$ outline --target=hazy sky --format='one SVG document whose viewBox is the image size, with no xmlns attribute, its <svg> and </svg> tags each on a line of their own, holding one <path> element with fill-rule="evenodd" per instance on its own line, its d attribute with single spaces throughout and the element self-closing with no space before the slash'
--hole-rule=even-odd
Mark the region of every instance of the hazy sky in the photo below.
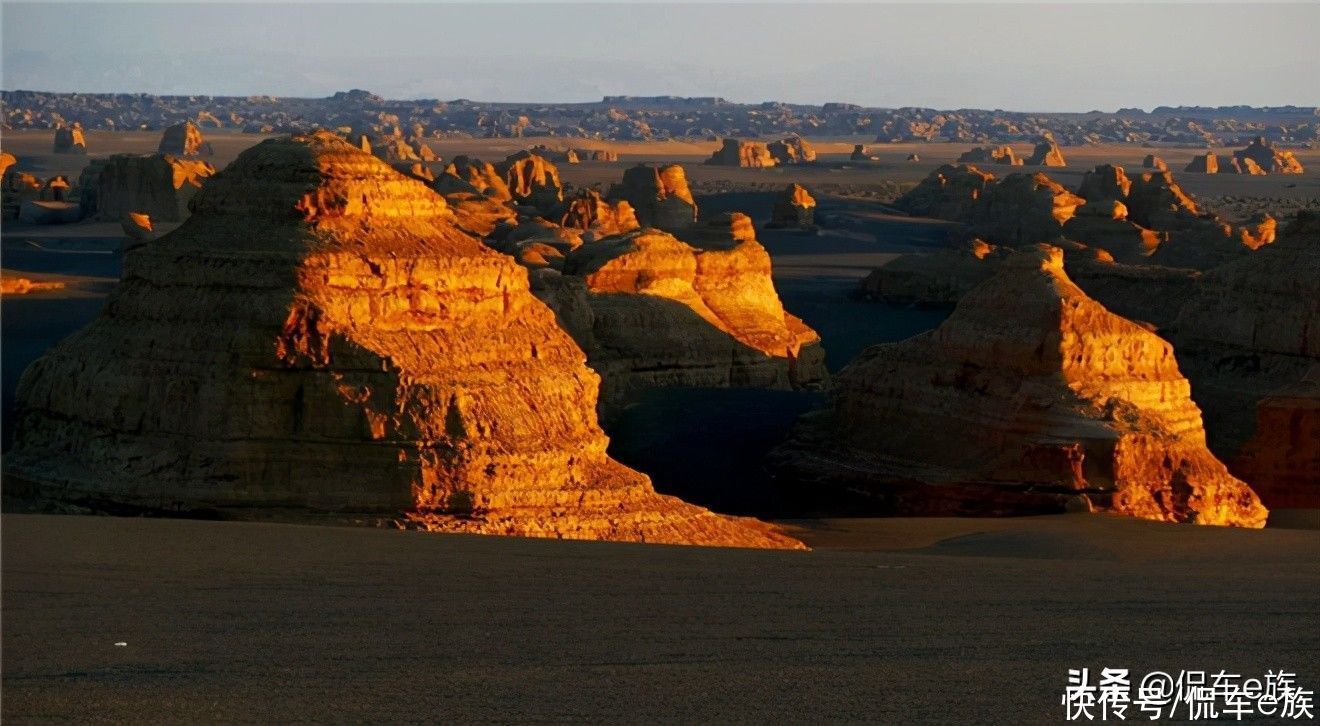
<svg viewBox="0 0 1320 726">
<path fill-rule="evenodd" d="M 1113 110 L 1122 106 L 1320 104 L 1320 56 L 1313 37 L 1320 25 L 1320 2 L 1294 4 L 695 4 L 394 4 L 3 3 L 3 89 L 234 95 L 322 96 L 356 86 L 393 98 L 467 98 L 491 101 L 592 101 L 608 94 L 717 95 L 737 101 L 852 102 L 866 105 L 1001 108 L 1015 110 Z"/>
</svg>

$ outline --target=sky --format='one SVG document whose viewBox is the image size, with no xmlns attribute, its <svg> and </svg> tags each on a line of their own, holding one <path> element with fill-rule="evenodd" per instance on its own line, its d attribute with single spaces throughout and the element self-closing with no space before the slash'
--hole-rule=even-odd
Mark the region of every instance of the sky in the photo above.
<svg viewBox="0 0 1320 726">
<path fill-rule="evenodd" d="M 604 95 L 721 96 L 736 102 L 779 101 L 816 104 L 837 101 L 884 107 L 989 108 L 1026 111 L 1083 111 L 1166 105 L 1320 105 L 1320 56 L 1312 37 L 1320 26 L 1320 1 L 1287 4 L 1107 3 L 738 4 L 383 3 L 128 3 L 6 2 L 0 10 L 3 22 L 0 86 L 7 90 L 320 97 L 358 87 L 388 97 L 524 102 L 598 101 Z"/>
</svg>

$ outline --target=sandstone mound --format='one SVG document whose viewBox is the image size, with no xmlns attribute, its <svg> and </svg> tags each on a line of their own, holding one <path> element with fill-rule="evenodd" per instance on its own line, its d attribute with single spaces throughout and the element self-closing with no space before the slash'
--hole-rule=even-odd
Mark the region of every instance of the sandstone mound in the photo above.
<svg viewBox="0 0 1320 726">
<path fill-rule="evenodd" d="M 678 233 L 691 227 L 696 223 L 698 209 L 688 184 L 683 166 L 675 164 L 665 166 L 639 165 L 625 170 L 621 184 L 613 185 L 609 195 L 612 200 L 628 201 L 641 225 Z"/>
<path fill-rule="evenodd" d="M 793 136 L 768 144 L 767 148 L 770 154 L 778 164 L 793 164 L 808 163 L 816 161 L 817 155 L 812 145 L 800 137 Z"/>
<path fill-rule="evenodd" d="M 868 297 L 897 305 L 915 305 L 923 307 L 951 307 L 969 291 L 994 275 L 998 268 L 996 263 L 1007 257 L 1013 251 L 979 240 L 971 240 L 957 249 L 921 254 L 904 254 L 871 272 L 862 282 L 862 290 Z"/>
<path fill-rule="evenodd" d="M 81 123 L 75 122 L 71 127 L 60 126 L 55 131 L 53 146 L 53 152 L 59 154 L 63 153 L 86 154 L 86 143 Z"/>
<path fill-rule="evenodd" d="M 993 164 L 1015 166 L 1023 165 L 1023 160 L 1017 157 L 1011 146 L 1003 145 L 996 147 L 976 147 L 964 153 L 957 159 L 958 163 L 983 164 Z"/>
<path fill-rule="evenodd" d="M 243 153 L 195 199 L 193 217 L 177 231 L 127 253 L 121 283 L 99 318 L 32 365 L 20 384 L 15 447 L 4 457 L 8 476 L 34 483 L 51 496 L 154 509 L 289 507 L 350 511 L 413 511 L 414 525 L 436 530 L 572 538 L 762 547 L 801 547 L 758 521 L 726 518 L 654 492 L 647 478 L 610 459 L 593 411 L 598 380 L 549 310 L 529 293 L 525 271 L 456 228 L 443 198 L 328 133 L 267 141 Z"/>
<path fill-rule="evenodd" d="M 969 208 L 968 220 L 972 234 L 993 243 L 1019 245 L 1054 241 L 1063 234 L 1064 225 L 1086 200 L 1072 193 L 1043 173 L 1027 174 L 1009 174 L 999 183 L 990 186 Z"/>
<path fill-rule="evenodd" d="M 567 200 L 564 211 L 560 214 L 559 223 L 564 226 L 591 232 L 597 238 L 621 234 L 639 228 L 640 225 L 631 205 L 626 199 L 612 203 L 603 199 L 598 190 L 586 189 Z"/>
<path fill-rule="evenodd" d="M 433 186 L 439 192 L 446 195 L 454 193 L 478 193 L 500 202 L 512 200 L 512 195 L 507 184 L 493 165 L 471 157 L 461 155 L 453 158 L 436 180 Z"/>
<path fill-rule="evenodd" d="M 169 127 L 164 132 L 158 148 L 159 153 L 172 155 L 177 157 L 184 156 L 210 156 L 214 153 L 210 143 L 205 141 L 199 128 L 189 120 Z"/>
<path fill-rule="evenodd" d="M 1219 167 L 1217 156 L 1212 152 L 1207 152 L 1203 154 L 1195 156 L 1184 169 L 1185 172 L 1192 173 L 1213 174 L 1218 173 Z"/>
<path fill-rule="evenodd" d="M 945 164 L 933 171 L 915 187 L 895 200 L 895 207 L 915 216 L 922 216 L 964 222 L 971 214 L 971 210 L 995 181 L 994 175 L 970 165 L 949 165 Z"/>
<path fill-rule="evenodd" d="M 144 155 L 118 154 L 107 158 L 96 174 L 95 212 L 98 219 L 118 221 L 125 215 L 134 212 L 146 213 L 156 221 L 179 222 L 188 216 L 188 204 L 207 179 L 215 173 L 215 168 L 205 161 L 184 159 L 164 154 Z"/>
<path fill-rule="evenodd" d="M 766 143 L 757 141 L 742 141 L 737 139 L 725 138 L 722 145 L 705 163 L 711 165 L 759 168 L 776 166 L 777 161 L 768 148 Z"/>
<path fill-rule="evenodd" d="M 1194 297 L 1184 306 L 1175 323 L 1174 340 L 1181 367 L 1192 382 L 1194 395 L 1205 414 L 1211 448 L 1229 460 L 1252 433 L 1258 402 L 1278 391 L 1296 386 L 1320 360 L 1320 214 L 1304 211 L 1279 233 L 1277 241 L 1234 262 L 1209 271 L 1202 278 Z"/>
<path fill-rule="evenodd" d="M 1047 136 L 1034 146 L 1033 154 L 1026 160 L 1025 165 L 1053 167 L 1063 167 L 1067 165 L 1061 150 L 1052 137 Z"/>
<path fill-rule="evenodd" d="M 651 227 L 583 245 L 566 256 L 562 275 L 545 271 L 534 276 L 534 291 L 558 313 L 561 323 L 586 351 L 590 366 L 602 375 L 602 401 L 608 408 L 623 403 L 631 391 L 664 386 L 785 388 L 815 386 L 826 378 L 819 336 L 798 319 L 784 311 L 771 279 L 771 258 L 750 233 L 750 221 L 743 215 L 732 215 L 734 225 L 740 218 L 748 224 L 731 229 L 712 249 L 700 249 Z"/>
<path fill-rule="evenodd" d="M 1168 171 L 1167 163 L 1159 156 L 1153 154 L 1149 154 L 1143 159 L 1142 168 L 1153 169 L 1159 171 Z"/>
<path fill-rule="evenodd" d="M 1206 449 L 1200 416 L 1167 342 L 1089 299 L 1064 273 L 1061 250 L 1047 247 L 1012 254 L 997 275 L 965 296 L 948 320 L 935 330 L 902 342 L 873 346 L 838 375 L 831 408 L 805 417 L 774 458 L 786 475 L 803 485 L 851 491 L 890 511 L 919 514 L 1011 514 L 1090 508 L 1162 521 L 1261 527 L 1267 514 L 1254 493 Z"/>
<path fill-rule="evenodd" d="M 784 228 L 814 229 L 814 213 L 816 206 L 816 201 L 805 187 L 795 184 L 789 184 L 786 188 L 775 200 L 772 210 L 770 226 Z"/>
<path fill-rule="evenodd" d="M 1304 173 L 1304 168 L 1291 151 L 1278 150 L 1262 136 L 1256 136 L 1248 146 L 1233 153 L 1233 159 L 1241 165 L 1242 169 L 1254 168 L 1259 173 L 1299 174 Z M 1238 173 L 1253 173 L 1249 171 L 1241 171 Z"/>
<path fill-rule="evenodd" d="M 558 171 L 554 164 L 543 157 L 528 151 L 520 151 L 508 157 L 495 167 L 508 189 L 515 203 L 549 210 L 562 202 L 563 192 Z"/>
</svg>

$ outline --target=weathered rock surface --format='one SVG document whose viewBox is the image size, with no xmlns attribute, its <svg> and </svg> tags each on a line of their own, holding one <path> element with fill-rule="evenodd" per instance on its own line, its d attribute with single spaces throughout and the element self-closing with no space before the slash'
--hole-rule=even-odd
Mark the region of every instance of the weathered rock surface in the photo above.
<svg viewBox="0 0 1320 726">
<path fill-rule="evenodd" d="M 772 282 L 770 257 L 754 237 L 749 239 L 750 221 L 738 214 L 731 221 L 746 220 L 747 225 L 735 225 L 713 249 L 696 248 L 659 229 L 647 228 L 583 245 L 566 255 L 562 274 L 546 270 L 533 274 L 533 291 L 557 312 L 561 324 L 586 351 L 589 365 L 602 376 L 602 403 L 607 409 L 625 402 L 629 393 L 646 388 L 671 386 L 788 388 L 817 386 L 827 378 L 819 335 L 784 310 Z"/>
<path fill-rule="evenodd" d="M 1257 404 L 1255 431 L 1231 465 L 1234 474 L 1249 482 L 1266 506 L 1272 509 L 1289 508 L 1320 508 L 1320 367 L 1314 367 L 1302 382 L 1266 397 Z"/>
<path fill-rule="evenodd" d="M 198 156 L 210 156 L 214 153 L 210 143 L 205 141 L 199 128 L 189 120 L 169 127 L 164 132 L 158 148 L 158 153 L 172 155 L 177 157 Z"/>
<path fill-rule="evenodd" d="M 1153 169 L 1159 171 L 1168 171 L 1167 163 L 1159 156 L 1153 154 L 1149 154 L 1143 159 L 1142 168 Z"/>
<path fill-rule="evenodd" d="M 1033 154 L 1026 160 L 1025 165 L 1053 167 L 1063 167 L 1067 165 L 1061 150 L 1051 135 L 1047 136 L 1034 146 Z"/>
<path fill-rule="evenodd" d="M 682 166 L 675 164 L 658 166 L 642 164 L 625 170 L 622 182 L 611 187 L 609 199 L 627 201 L 634 211 L 638 221 L 642 226 L 653 227 L 680 234 L 697 222 L 698 210 Z"/>
<path fill-rule="evenodd" d="M 971 240 L 957 249 L 921 254 L 908 254 L 899 256 L 873 271 L 863 280 L 861 289 L 868 297 L 897 305 L 915 305 L 925 307 L 951 307 L 972 289 L 994 275 L 998 269 L 998 263 L 1011 254 L 1012 250 L 989 244 L 981 240 Z"/>
<path fill-rule="evenodd" d="M 125 234 L 134 242 L 142 242 L 153 241 L 161 235 L 154 229 L 154 225 L 149 215 L 133 212 L 125 215 L 121 220 L 121 226 Z"/>
<path fill-rule="evenodd" d="M 788 185 L 784 191 L 776 198 L 773 206 L 770 226 L 784 228 L 814 229 L 814 211 L 816 207 L 816 201 L 806 188 L 794 183 Z"/>
<path fill-rule="evenodd" d="M 97 218 L 117 222 L 125 215 L 134 212 L 145 213 L 156 221 L 179 222 L 188 216 L 188 203 L 208 178 L 215 173 L 215 168 L 205 161 L 184 159 L 164 154 L 145 155 L 117 154 L 108 157 L 96 176 L 95 210 Z"/>
<path fill-rule="evenodd" d="M 1250 166 L 1262 173 L 1299 174 L 1304 173 L 1304 168 L 1293 152 L 1277 149 L 1263 137 L 1257 136 L 1244 148 L 1233 153 L 1234 160 L 1240 162 L 1244 168 Z"/>
<path fill-rule="evenodd" d="M 743 141 L 731 138 L 725 138 L 722 145 L 705 163 L 713 165 L 760 168 L 776 166 L 777 161 L 768 148 L 766 142 L 752 141 Z"/>
<path fill-rule="evenodd" d="M 433 186 L 436 190 L 445 195 L 456 193 L 478 193 L 500 202 L 512 200 L 512 195 L 507 184 L 493 165 L 472 157 L 461 155 L 453 158 L 436 180 Z"/>
<path fill-rule="evenodd" d="M 5 456 L 6 479 L 33 482 L 48 496 L 154 509 L 289 507 L 348 511 L 411 512 L 413 525 L 440 531 L 761 547 L 801 547 L 760 522 L 722 517 L 655 492 L 646 477 L 610 459 L 594 410 L 597 382 L 579 349 L 529 291 L 524 270 L 455 227 L 443 198 L 334 136 L 324 133 L 267 141 L 242 154 L 195 199 L 193 218 L 172 234 L 127 252 L 122 280 L 99 318 L 34 363 L 20 383 L 15 447 Z"/>
<path fill-rule="evenodd" d="M 61 126 L 55 130 L 53 145 L 53 153 L 62 153 L 83 154 L 87 152 L 83 129 L 80 123 L 76 122 L 70 126 Z"/>
<path fill-rule="evenodd" d="M 933 171 L 915 187 L 895 200 L 896 207 L 910 214 L 956 221 L 966 221 L 971 214 L 971 210 L 995 181 L 994 175 L 970 165 L 949 165 L 945 164 Z"/>
<path fill-rule="evenodd" d="M 1040 172 L 1032 174 L 1010 174 L 997 184 L 990 185 L 969 208 L 967 219 L 972 235 L 996 244 L 1023 245 L 1054 241 L 1063 235 L 1064 226 L 1086 200 L 1072 193 L 1046 175 Z"/>
<path fill-rule="evenodd" d="M 1205 273 L 1192 299 L 1183 307 L 1174 325 L 1174 340 L 1181 367 L 1193 384 L 1193 395 L 1204 412 L 1211 448 L 1230 461 L 1253 432 L 1257 402 L 1275 393 L 1296 386 L 1320 360 L 1320 214 L 1304 211 L 1280 232 L 1277 241 L 1235 261 Z"/>
<path fill-rule="evenodd" d="M 800 137 L 795 136 L 769 143 L 767 147 L 770 154 L 778 164 L 797 164 L 814 162 L 817 157 L 816 152 L 811 144 Z"/>
<path fill-rule="evenodd" d="M 620 200 L 612 203 L 604 199 L 598 191 L 591 189 L 584 189 L 566 201 L 564 210 L 559 216 L 559 225 L 590 232 L 597 238 L 621 234 L 639 228 L 640 224 L 630 203 L 626 200 Z"/>
<path fill-rule="evenodd" d="M 969 293 L 940 328 L 902 342 L 872 346 L 838 375 L 830 409 L 805 416 L 774 458 L 783 475 L 803 486 L 849 491 L 888 511 L 919 514 L 1011 514 L 1088 508 L 1163 521 L 1262 527 L 1268 513 L 1248 486 L 1237 479 L 1206 449 L 1200 416 L 1167 342 L 1091 300 L 1064 274 L 1061 250 L 1047 247 L 1012 254 L 997 275 Z"/>
</svg>

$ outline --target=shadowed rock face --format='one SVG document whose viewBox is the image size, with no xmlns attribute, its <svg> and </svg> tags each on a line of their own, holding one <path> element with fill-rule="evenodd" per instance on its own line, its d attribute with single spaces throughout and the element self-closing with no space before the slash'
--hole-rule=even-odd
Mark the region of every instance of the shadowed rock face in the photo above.
<svg viewBox="0 0 1320 726">
<path fill-rule="evenodd" d="M 1159 171 L 1168 171 L 1167 163 L 1160 157 L 1153 154 L 1148 154 L 1143 160 L 1143 168 L 1153 169 Z"/>
<path fill-rule="evenodd" d="M 1212 152 L 1205 152 L 1207 153 L 1195 156 L 1184 169 L 1185 172 L 1192 173 L 1214 174 L 1219 172 L 1218 157 Z"/>
<path fill-rule="evenodd" d="M 1233 472 L 1249 483 L 1269 508 L 1320 508 L 1320 379 L 1320 366 L 1315 366 L 1302 382 L 1266 397 L 1258 403 L 1255 433 L 1246 443 L 1232 465 Z"/>
<path fill-rule="evenodd" d="M 696 248 L 663 231 L 649 228 L 583 245 L 567 254 L 560 274 L 549 270 L 535 273 L 532 289 L 558 313 L 561 323 L 587 352 L 589 365 L 602 375 L 602 400 L 607 410 L 623 402 L 630 391 L 667 386 L 788 388 L 814 386 L 827 378 L 819 336 L 801 321 L 784 310 L 772 282 L 770 257 L 752 235 L 744 215 L 733 215 L 730 230 L 712 248 Z"/>
<path fill-rule="evenodd" d="M 86 144 L 81 124 L 76 122 L 72 126 L 66 127 L 62 126 L 56 129 L 53 144 L 53 153 L 59 153 L 86 154 Z"/>
<path fill-rule="evenodd" d="M 625 170 L 622 182 L 612 187 L 609 195 L 611 199 L 627 201 L 635 212 L 639 223 L 644 226 L 653 227 L 677 233 L 692 227 L 696 222 L 698 209 L 689 187 L 683 167 L 676 164 L 659 167 L 648 165 L 638 165 Z"/>
<path fill-rule="evenodd" d="M 752 141 L 741 141 L 737 139 L 725 138 L 721 146 L 705 163 L 715 165 L 760 168 L 776 166 L 777 162 L 764 142 Z"/>
<path fill-rule="evenodd" d="M 412 522 L 426 529 L 535 536 L 767 547 L 801 546 L 756 521 L 725 518 L 654 492 L 647 478 L 610 459 L 594 411 L 598 377 L 585 366 L 582 351 L 556 325 L 553 313 L 529 293 L 526 271 L 456 227 L 444 198 L 329 133 L 267 141 L 242 154 L 194 200 L 194 214 L 179 230 L 127 253 L 122 280 L 99 318 L 32 365 L 20 383 L 15 448 L 4 458 L 8 473 L 52 496 L 161 509 L 280 507 L 412 513 Z"/>
<path fill-rule="evenodd" d="M 1295 386 L 1320 360 L 1320 214 L 1303 212 L 1279 233 L 1277 241 L 1250 254 L 1240 260 L 1209 271 L 1174 323 L 1174 340 L 1181 367 L 1193 384 L 1194 397 L 1205 413 L 1211 447 L 1222 457 L 1231 458 L 1253 431 L 1258 401 L 1278 391 Z"/>
<path fill-rule="evenodd" d="M 905 341 L 871 347 L 838 375 L 831 408 L 806 416 L 774 459 L 788 476 L 809 486 L 852 490 L 892 511 L 934 514 L 1000 514 L 1055 511 L 1085 507 L 1163 521 L 1261 527 L 1268 513 L 1248 486 L 1233 477 L 1206 448 L 1200 416 L 1167 342 L 1089 299 L 1064 273 L 1060 249 L 1046 247 L 1012 254 L 998 274 L 965 296 L 948 320 L 936 330 Z"/>
<path fill-rule="evenodd" d="M 1010 174 L 997 184 L 990 186 L 969 209 L 968 221 L 972 234 L 991 242 L 1001 244 L 1031 244 L 1054 241 L 1063 234 L 1063 227 L 1085 201 L 1042 173 L 1030 174 Z"/>
<path fill-rule="evenodd" d="M 806 188 L 796 184 L 789 184 L 775 201 L 772 210 L 770 226 L 791 228 L 810 229 L 814 226 L 814 213 L 816 206 L 816 201 Z"/>
<path fill-rule="evenodd" d="M 996 147 L 976 147 L 960 155 L 957 161 L 961 163 L 979 164 L 993 164 L 1013 166 L 1019 166 L 1023 165 L 1023 160 L 1017 157 L 1011 146 L 1003 145 Z"/>
<path fill-rule="evenodd" d="M 158 153 L 178 156 L 212 156 L 213 152 L 211 145 L 205 141 L 199 128 L 190 121 L 171 126 L 165 130 L 158 148 Z"/>
<path fill-rule="evenodd" d="M 940 166 L 915 187 L 894 201 L 896 207 L 913 215 L 926 216 L 956 221 L 966 221 L 971 210 L 988 188 L 995 184 L 995 176 L 970 165 L 961 164 Z"/>
<path fill-rule="evenodd" d="M 162 154 L 144 155 L 118 154 L 110 157 L 82 178 L 89 183 L 94 180 L 96 192 L 92 205 L 98 219 L 119 221 L 126 215 L 134 212 L 147 214 L 155 221 L 179 222 L 187 218 L 189 202 L 215 170 L 208 162 Z"/>
<path fill-rule="evenodd" d="M 1277 150 L 1263 137 L 1258 136 L 1245 148 L 1234 152 L 1233 158 L 1239 165 L 1238 173 L 1266 173 L 1299 174 L 1304 173 L 1304 168 L 1291 151 Z"/>
<path fill-rule="evenodd" d="M 1032 156 L 1026 160 L 1025 165 L 1055 167 L 1063 167 L 1067 165 L 1063 155 L 1059 147 L 1052 137 L 1047 137 L 1035 146 Z"/>
</svg>

